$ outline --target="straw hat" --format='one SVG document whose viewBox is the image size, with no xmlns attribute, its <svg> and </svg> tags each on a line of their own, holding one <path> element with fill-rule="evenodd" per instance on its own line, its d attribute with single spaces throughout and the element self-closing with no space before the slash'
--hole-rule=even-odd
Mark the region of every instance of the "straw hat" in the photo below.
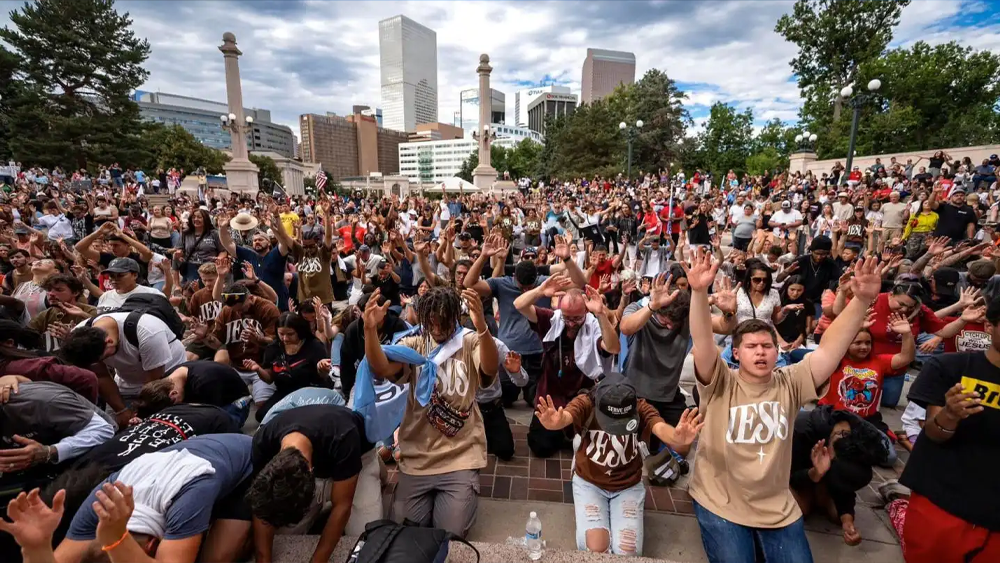
<svg viewBox="0 0 1000 563">
<path fill-rule="evenodd" d="M 230 227 L 239 231 L 248 231 L 257 227 L 259 223 L 258 219 L 247 213 L 238 213 L 229 223 Z"/>
</svg>

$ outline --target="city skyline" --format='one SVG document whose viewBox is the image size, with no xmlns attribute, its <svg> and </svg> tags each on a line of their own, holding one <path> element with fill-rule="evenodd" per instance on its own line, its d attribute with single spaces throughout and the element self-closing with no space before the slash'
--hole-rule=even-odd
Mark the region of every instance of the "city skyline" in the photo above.
<svg viewBox="0 0 1000 563">
<path fill-rule="evenodd" d="M 151 75 L 141 89 L 220 101 L 226 100 L 222 61 L 217 50 L 223 31 L 233 31 L 245 56 L 240 59 L 245 106 L 270 108 L 273 122 L 288 125 L 298 134 L 299 114 L 333 112 L 344 116 L 357 104 L 381 107 L 378 21 L 402 14 L 437 32 L 438 121 L 448 123 L 459 108 L 459 91 L 476 87 L 475 69 L 480 53 L 489 52 L 494 69 L 491 86 L 505 94 L 507 121 L 514 119 L 514 92 L 540 84 L 563 85 L 580 94 L 580 71 L 588 47 L 634 52 L 636 59 L 636 81 L 650 68 L 661 68 L 689 95 L 685 104 L 695 121 L 695 130 L 704 123 L 712 103 L 720 101 L 754 109 L 758 124 L 773 117 L 794 122 L 802 102 L 788 63 L 797 50 L 772 30 L 780 15 L 791 11 L 794 2 L 587 2 L 569 11 L 566 3 L 332 2 L 264 1 L 246 2 L 179 0 L 175 2 L 118 2 L 118 10 L 130 11 L 136 34 L 149 40 L 153 51 L 145 65 Z M 1000 24 L 995 23 L 1000 6 L 971 0 L 945 1 L 922 0 L 905 7 L 891 46 L 907 46 L 920 39 L 935 44 L 954 40 L 974 48 L 1000 50 Z M 0 26 L 9 25 L 9 11 L 22 7 L 22 1 L 0 0 Z M 696 22 L 712 22 L 701 31 Z"/>
</svg>

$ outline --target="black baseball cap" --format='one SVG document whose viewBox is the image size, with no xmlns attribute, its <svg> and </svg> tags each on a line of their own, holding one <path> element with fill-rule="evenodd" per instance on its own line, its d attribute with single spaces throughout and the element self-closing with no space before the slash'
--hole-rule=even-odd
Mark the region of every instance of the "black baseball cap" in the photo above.
<svg viewBox="0 0 1000 563">
<path fill-rule="evenodd" d="M 140 272 L 138 263 L 131 258 L 125 257 L 113 259 L 102 273 L 106 274 L 111 273 L 136 273 Z"/>
<path fill-rule="evenodd" d="M 614 435 L 630 435 L 636 433 L 639 428 L 639 419 L 637 409 L 637 395 L 634 385 L 620 373 L 614 372 L 605 375 L 603 379 L 598 383 L 594 393 L 595 409 L 595 417 L 603 430 Z"/>
</svg>

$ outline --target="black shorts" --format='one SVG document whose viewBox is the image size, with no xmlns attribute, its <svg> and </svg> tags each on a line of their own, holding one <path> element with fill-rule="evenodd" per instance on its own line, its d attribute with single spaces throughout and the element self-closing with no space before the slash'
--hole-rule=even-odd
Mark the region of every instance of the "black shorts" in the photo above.
<svg viewBox="0 0 1000 563">
<path fill-rule="evenodd" d="M 234 489 L 229 494 L 222 498 L 217 500 L 212 509 L 212 520 L 229 520 L 252 521 L 252 512 L 248 501 L 246 497 L 253 480 L 256 475 L 251 475 L 245 479 Z"/>
</svg>

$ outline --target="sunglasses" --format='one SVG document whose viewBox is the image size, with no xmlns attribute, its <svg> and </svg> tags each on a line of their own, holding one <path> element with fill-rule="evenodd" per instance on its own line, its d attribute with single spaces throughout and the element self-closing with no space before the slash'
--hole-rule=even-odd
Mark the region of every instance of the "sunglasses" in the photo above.
<svg viewBox="0 0 1000 563">
<path fill-rule="evenodd" d="M 764 283 L 766 282 L 766 278 L 762 277 L 755 277 L 751 278 L 751 283 Z"/>
</svg>

